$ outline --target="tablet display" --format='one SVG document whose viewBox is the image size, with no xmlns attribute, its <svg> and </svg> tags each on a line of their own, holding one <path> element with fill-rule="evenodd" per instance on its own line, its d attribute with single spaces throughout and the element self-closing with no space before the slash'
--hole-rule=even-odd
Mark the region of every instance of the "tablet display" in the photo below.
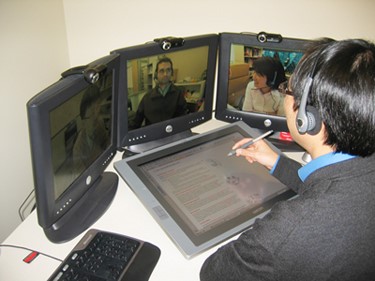
<svg viewBox="0 0 375 281">
<path fill-rule="evenodd" d="M 207 248 L 248 228 L 253 222 L 255 218 L 271 208 L 274 203 L 291 197 L 295 194 L 270 174 L 268 170 L 258 163 L 250 164 L 243 157 L 227 156 L 234 143 L 245 137 L 255 137 L 259 135 L 244 123 L 238 122 L 214 131 L 189 138 L 150 152 L 117 162 L 115 166 L 120 174 L 136 194 L 186 256 L 189 257 Z M 157 202 L 151 205 L 147 202 Z M 191 242 L 186 244 L 185 239 Z"/>
</svg>

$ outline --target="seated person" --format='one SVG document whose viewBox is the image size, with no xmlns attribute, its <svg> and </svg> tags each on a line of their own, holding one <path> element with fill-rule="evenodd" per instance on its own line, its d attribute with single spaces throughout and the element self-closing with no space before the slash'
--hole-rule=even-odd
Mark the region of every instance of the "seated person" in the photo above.
<svg viewBox="0 0 375 281">
<path fill-rule="evenodd" d="M 285 155 L 279 155 L 262 140 L 255 143 L 246 149 L 238 148 L 250 139 L 243 139 L 234 145 L 238 157 L 243 157 L 250 163 L 257 162 L 269 169 L 271 174 L 296 192 L 298 196 L 290 200 L 277 203 L 263 218 L 256 220 L 251 229 L 246 230 L 236 239 L 221 247 L 204 262 L 200 275 L 201 281 L 274 280 L 282 281 L 311 280 L 339 281 L 366 280 L 375 280 L 375 205 L 375 45 L 365 40 L 350 40 L 336 41 L 325 39 L 314 42 L 306 51 L 290 79 L 290 84 L 282 90 L 285 95 L 284 104 L 287 124 L 293 139 L 311 155 L 312 161 L 303 166 Z M 310 115 L 308 123 L 304 115 Z"/>
<path fill-rule="evenodd" d="M 243 103 L 242 110 L 247 111 L 264 113 L 268 114 L 284 116 L 283 103 L 284 96 L 278 91 L 279 84 L 287 80 L 286 79 L 284 69 L 280 61 L 271 57 L 263 57 L 256 59 L 253 63 L 253 81 L 249 82 L 246 88 L 244 101 Z"/>
<path fill-rule="evenodd" d="M 129 128 L 131 129 L 140 128 L 144 121 L 146 125 L 152 124 L 187 114 L 187 104 L 184 95 L 184 89 L 173 84 L 171 78 L 173 75 L 173 63 L 169 58 L 165 57 L 158 61 L 155 72 L 154 77 L 156 81 L 156 86 L 149 92 L 144 95 L 139 105 L 133 120 L 129 122 Z"/>
</svg>

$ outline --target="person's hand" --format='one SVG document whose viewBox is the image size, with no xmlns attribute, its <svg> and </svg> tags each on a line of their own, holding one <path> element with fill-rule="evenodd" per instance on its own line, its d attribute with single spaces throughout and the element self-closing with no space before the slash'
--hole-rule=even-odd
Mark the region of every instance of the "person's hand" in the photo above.
<svg viewBox="0 0 375 281">
<path fill-rule="evenodd" d="M 236 150 L 236 155 L 245 157 L 248 162 L 252 163 L 257 162 L 269 169 L 272 169 L 278 158 L 278 154 L 268 146 L 268 145 L 264 140 L 260 140 L 256 142 L 244 150 L 239 147 L 252 139 L 246 138 L 234 144 L 232 149 Z"/>
</svg>

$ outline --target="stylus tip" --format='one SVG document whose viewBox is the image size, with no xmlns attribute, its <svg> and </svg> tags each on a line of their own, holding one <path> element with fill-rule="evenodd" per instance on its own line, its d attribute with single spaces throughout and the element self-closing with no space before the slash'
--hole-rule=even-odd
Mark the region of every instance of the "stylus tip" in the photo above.
<svg viewBox="0 0 375 281">
<path fill-rule="evenodd" d="M 229 152 L 227 156 L 232 156 L 236 154 L 236 152 L 234 151 L 230 151 L 232 152 Z"/>
</svg>

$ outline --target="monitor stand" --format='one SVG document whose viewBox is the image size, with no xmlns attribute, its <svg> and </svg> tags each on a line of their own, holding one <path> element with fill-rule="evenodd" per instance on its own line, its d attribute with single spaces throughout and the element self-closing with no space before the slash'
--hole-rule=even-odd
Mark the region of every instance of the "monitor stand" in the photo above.
<svg viewBox="0 0 375 281">
<path fill-rule="evenodd" d="M 101 176 L 82 197 L 82 198 L 75 203 L 71 209 L 55 223 L 49 227 L 44 228 L 45 234 L 50 241 L 56 243 L 61 243 L 66 242 L 74 238 L 86 230 L 102 216 L 110 205 L 116 193 L 118 184 L 118 175 L 113 172 L 104 172 Z"/>
<path fill-rule="evenodd" d="M 148 151 L 158 147 L 160 147 L 170 143 L 172 143 L 189 137 L 195 134 L 190 130 L 186 130 L 186 131 L 181 132 L 164 138 L 140 144 L 129 146 L 124 149 L 124 152 L 122 157 L 123 159 L 130 156 Z"/>
</svg>

